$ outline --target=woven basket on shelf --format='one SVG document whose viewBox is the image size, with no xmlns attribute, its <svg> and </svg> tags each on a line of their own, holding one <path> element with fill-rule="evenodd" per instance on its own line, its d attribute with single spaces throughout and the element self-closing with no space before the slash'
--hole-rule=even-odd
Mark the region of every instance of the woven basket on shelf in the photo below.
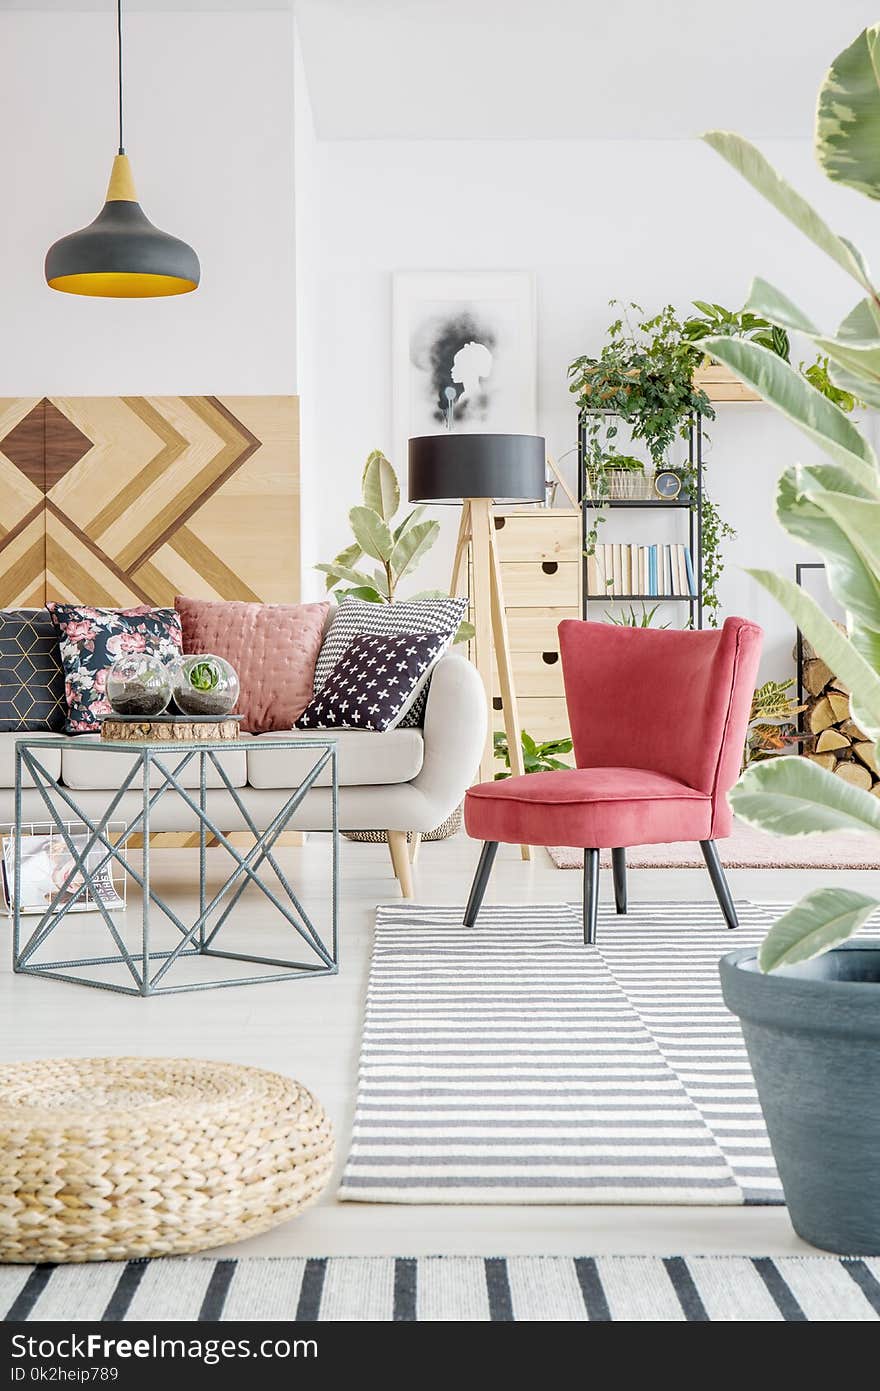
<svg viewBox="0 0 880 1391">
<path fill-rule="evenodd" d="M 258 1069 L 215 1061 L 156 1058 L 96 1058 L 34 1061 L 0 1066 L 0 1262 L 78 1262 L 191 1253 L 258 1234 L 292 1217 L 319 1195 L 328 1180 L 334 1155 L 331 1127 L 318 1101 L 294 1079 Z"/>
<path fill-rule="evenodd" d="M 463 816 L 462 807 L 460 804 L 445 821 L 431 831 L 422 835 L 422 841 L 439 841 L 450 837 L 460 832 L 463 822 Z M 374 830 L 372 831 L 346 831 L 342 833 L 345 838 L 354 842 L 381 844 L 387 843 L 387 835 L 385 831 Z M 413 833 L 407 831 L 407 843 L 411 842 Z"/>
</svg>

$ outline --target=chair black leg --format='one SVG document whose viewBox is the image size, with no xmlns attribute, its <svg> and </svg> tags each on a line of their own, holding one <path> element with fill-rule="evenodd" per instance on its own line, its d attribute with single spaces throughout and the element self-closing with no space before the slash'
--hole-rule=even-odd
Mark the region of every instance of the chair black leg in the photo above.
<svg viewBox="0 0 880 1391">
<path fill-rule="evenodd" d="M 626 850 L 622 848 L 612 848 L 612 858 L 613 876 L 616 910 L 618 914 L 626 914 L 627 908 L 626 861 Z"/>
<path fill-rule="evenodd" d="M 700 841 L 700 846 L 707 866 L 714 890 L 729 930 L 738 927 L 738 920 L 734 904 L 719 856 L 716 844 L 713 840 Z"/>
<path fill-rule="evenodd" d="M 584 848 L 584 886 L 583 909 L 584 939 L 585 945 L 592 945 L 596 943 L 599 888 L 599 850 L 594 848 Z"/>
<path fill-rule="evenodd" d="M 464 926 L 473 926 L 477 918 L 488 882 L 498 848 L 498 842 L 488 841 L 484 843 L 472 885 L 463 921 Z"/>
</svg>

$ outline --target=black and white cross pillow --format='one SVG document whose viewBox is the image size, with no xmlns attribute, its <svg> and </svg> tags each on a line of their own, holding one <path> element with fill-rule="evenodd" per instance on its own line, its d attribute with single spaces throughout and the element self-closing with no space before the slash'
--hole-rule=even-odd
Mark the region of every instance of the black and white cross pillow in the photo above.
<svg viewBox="0 0 880 1391">
<path fill-rule="evenodd" d="M 355 637 L 364 633 L 391 636 L 404 636 L 414 634 L 433 634 L 441 637 L 445 648 L 451 644 L 465 615 L 468 600 L 459 596 L 397 601 L 383 605 L 348 597 L 341 602 L 326 635 L 316 664 L 314 686 L 316 695 L 320 692 L 334 667 Z M 422 724 L 428 691 L 426 682 L 402 721 L 405 726 Z"/>
<path fill-rule="evenodd" d="M 381 732 L 396 728 L 416 700 L 428 679 L 432 667 L 442 654 L 449 640 L 441 632 L 390 635 L 363 632 L 350 643 L 318 692 L 296 722 L 297 727 L 303 729 L 353 728 Z"/>
</svg>

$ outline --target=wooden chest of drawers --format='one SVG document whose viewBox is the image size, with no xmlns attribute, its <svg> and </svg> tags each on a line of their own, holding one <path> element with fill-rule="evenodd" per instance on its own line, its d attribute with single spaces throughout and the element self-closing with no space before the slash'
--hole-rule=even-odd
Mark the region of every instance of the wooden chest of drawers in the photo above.
<svg viewBox="0 0 880 1391">
<path fill-rule="evenodd" d="M 494 512 L 494 522 L 521 727 L 539 742 L 570 736 L 557 631 L 560 620 L 581 617 L 581 520 L 578 512 L 560 509 L 536 510 L 529 512 Z M 493 681 L 493 728 L 503 730 L 502 706 L 496 677 Z"/>
</svg>

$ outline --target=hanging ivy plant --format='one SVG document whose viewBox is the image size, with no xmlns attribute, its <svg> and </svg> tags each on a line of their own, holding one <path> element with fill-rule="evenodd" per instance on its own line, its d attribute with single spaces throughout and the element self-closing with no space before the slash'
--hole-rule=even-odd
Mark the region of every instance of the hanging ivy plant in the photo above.
<svg viewBox="0 0 880 1391">
<path fill-rule="evenodd" d="M 597 510 L 585 543 L 586 554 L 594 553 L 602 520 L 601 509 L 608 496 L 608 473 L 620 456 L 617 446 L 618 420 L 627 423 L 632 440 L 643 441 L 656 470 L 669 466 L 669 453 L 678 439 L 687 438 L 693 417 L 714 419 L 716 413 L 706 393 L 693 379 L 702 357 L 671 304 L 649 318 L 638 304 L 628 303 L 608 329 L 607 340 L 598 356 L 581 355 L 568 368 L 570 390 L 579 402 L 584 466 L 583 488 Z M 717 626 L 719 605 L 717 585 L 724 568 L 722 542 L 736 535 L 703 488 L 702 521 L 703 543 L 703 604 L 710 626 Z M 695 497 L 696 466 L 688 463 L 673 466 L 682 474 L 683 486 Z"/>
</svg>

